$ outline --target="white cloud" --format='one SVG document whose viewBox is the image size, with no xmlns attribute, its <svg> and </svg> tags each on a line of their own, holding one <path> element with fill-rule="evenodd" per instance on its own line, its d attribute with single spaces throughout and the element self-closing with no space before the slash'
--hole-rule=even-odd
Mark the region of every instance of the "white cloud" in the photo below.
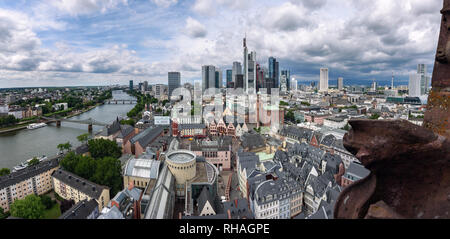
<svg viewBox="0 0 450 239">
<path fill-rule="evenodd" d="M 186 20 L 186 24 L 185 29 L 186 33 L 191 37 L 196 38 L 202 38 L 206 36 L 207 35 L 207 31 L 204 25 L 199 22 L 196 20 L 190 17 L 189 16 Z"/>
<path fill-rule="evenodd" d="M 176 4 L 177 4 L 178 0 L 149 0 L 158 6 L 159 7 L 167 8 Z"/>
</svg>

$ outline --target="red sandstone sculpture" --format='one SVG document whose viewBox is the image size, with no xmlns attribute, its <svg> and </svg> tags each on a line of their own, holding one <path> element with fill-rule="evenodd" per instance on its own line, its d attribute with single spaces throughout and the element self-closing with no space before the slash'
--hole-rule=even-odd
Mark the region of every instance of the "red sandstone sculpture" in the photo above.
<svg viewBox="0 0 450 239">
<path fill-rule="evenodd" d="M 444 7 L 441 11 L 442 15 L 441 29 L 432 80 L 432 90 L 429 96 L 426 115 L 425 113 L 424 127 L 417 126 L 407 121 L 397 120 L 383 120 L 379 121 L 365 120 L 353 120 L 349 122 L 352 128 L 344 138 L 344 146 L 360 160 L 371 172 L 368 177 L 353 184 L 343 190 L 335 205 L 334 217 L 343 219 L 370 218 L 450 218 L 450 74 L 450 0 L 444 0 Z"/>
</svg>

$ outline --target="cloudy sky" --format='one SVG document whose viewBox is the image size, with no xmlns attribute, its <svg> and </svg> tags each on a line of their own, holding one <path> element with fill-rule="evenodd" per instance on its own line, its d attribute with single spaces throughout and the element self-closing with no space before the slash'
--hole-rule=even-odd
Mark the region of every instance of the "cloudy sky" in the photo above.
<svg viewBox="0 0 450 239">
<path fill-rule="evenodd" d="M 125 84 L 130 80 L 137 82 L 147 80 L 151 83 L 167 83 L 167 71 L 180 71 L 184 82 L 201 79 L 201 65 L 215 65 L 225 70 L 231 67 L 233 61 L 243 61 L 242 39 L 246 33 L 249 49 L 257 52 L 257 61 L 266 66 L 268 56 L 274 56 L 279 60 L 281 69 L 290 69 L 292 76 L 301 81 L 318 80 L 319 68 L 325 66 L 330 69 L 330 81 L 342 76 L 347 80 L 390 80 L 393 70 L 398 81 L 405 81 L 410 73 L 415 71 L 419 62 L 427 64 L 429 73 L 432 69 L 438 38 L 442 0 L 324 0 L 153 0 L 18 0 L 14 1 L 0 0 L 0 87 L 92 85 Z"/>
</svg>

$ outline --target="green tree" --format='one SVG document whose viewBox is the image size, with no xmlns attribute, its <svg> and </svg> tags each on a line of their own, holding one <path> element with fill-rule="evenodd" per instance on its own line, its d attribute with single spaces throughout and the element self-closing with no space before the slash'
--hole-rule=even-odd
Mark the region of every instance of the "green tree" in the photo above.
<svg viewBox="0 0 450 239">
<path fill-rule="evenodd" d="M 98 160 L 97 168 L 92 180 L 93 181 L 98 184 L 105 185 L 111 188 L 110 194 L 115 195 L 122 189 L 123 183 L 121 173 L 122 169 L 120 160 L 110 157 L 105 157 L 105 158 Z"/>
<path fill-rule="evenodd" d="M 39 159 L 36 157 L 34 157 L 28 164 L 29 166 L 33 166 L 39 164 Z"/>
<path fill-rule="evenodd" d="M 91 179 L 95 172 L 97 167 L 97 163 L 93 158 L 89 157 L 78 156 L 79 158 L 79 160 L 77 160 L 77 164 L 75 165 L 73 173 L 80 176 L 80 177 L 91 180 Z"/>
<path fill-rule="evenodd" d="M 40 196 L 42 204 L 44 205 L 47 210 L 52 208 L 55 203 L 51 198 L 51 197 L 47 195 L 44 195 Z"/>
<path fill-rule="evenodd" d="M 8 217 L 7 213 L 5 213 L 3 208 L 1 206 L 0 208 L 0 219 L 4 219 Z"/>
<path fill-rule="evenodd" d="M 39 219 L 43 218 L 45 207 L 42 202 L 40 197 L 35 195 L 30 195 L 21 200 L 16 200 L 11 206 L 10 212 L 13 217 L 21 218 L 26 219 Z"/>
<path fill-rule="evenodd" d="M 60 164 L 64 169 L 70 172 L 75 172 L 75 169 L 78 164 L 80 160 L 80 157 L 78 156 L 73 152 L 69 152 L 61 161 Z"/>
<path fill-rule="evenodd" d="M 285 118 L 285 119 L 292 122 L 296 122 L 295 120 L 295 116 L 292 110 L 290 110 L 286 113 Z"/>
<path fill-rule="evenodd" d="M 6 168 L 2 168 L 1 170 L 0 168 L 0 176 L 5 176 L 10 174 L 10 172 L 11 174 L 10 169 Z"/>
<path fill-rule="evenodd" d="M 89 139 L 90 134 L 86 133 L 87 134 L 84 134 L 77 136 L 77 140 L 82 143 L 84 143 L 82 144 L 86 143 Z"/>
<path fill-rule="evenodd" d="M 369 118 L 375 120 L 376 120 L 381 117 L 380 116 L 378 113 L 374 113 L 376 114 L 371 114 L 373 115 Z"/>
<path fill-rule="evenodd" d="M 109 140 L 103 139 L 92 139 L 88 141 L 89 153 L 90 151 L 92 157 L 96 159 L 107 157 L 119 158 L 122 154 L 122 152 L 117 143 Z"/>
<path fill-rule="evenodd" d="M 67 151 L 67 152 L 71 151 L 72 147 L 73 146 L 69 143 L 71 142 L 66 142 L 68 143 L 63 144 L 63 149 Z"/>
<path fill-rule="evenodd" d="M 122 120 L 121 119 L 120 124 L 125 125 L 129 125 L 134 127 L 135 123 L 135 120 L 131 119 L 127 119 L 129 120 Z"/>
</svg>

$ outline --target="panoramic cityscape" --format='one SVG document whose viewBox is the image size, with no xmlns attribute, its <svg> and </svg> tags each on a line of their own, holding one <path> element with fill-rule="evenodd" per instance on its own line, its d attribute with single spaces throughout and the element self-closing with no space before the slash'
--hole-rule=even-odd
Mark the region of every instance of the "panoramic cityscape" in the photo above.
<svg viewBox="0 0 450 239">
<path fill-rule="evenodd" d="M 338 219 L 449 218 L 450 163 L 450 90 L 448 56 L 450 1 L 433 0 L 426 4 L 415 0 L 397 2 L 387 1 L 261 1 L 254 7 L 251 1 L 213 0 L 74 1 L 0 3 L 0 169 L 0 219 Z"/>
</svg>

